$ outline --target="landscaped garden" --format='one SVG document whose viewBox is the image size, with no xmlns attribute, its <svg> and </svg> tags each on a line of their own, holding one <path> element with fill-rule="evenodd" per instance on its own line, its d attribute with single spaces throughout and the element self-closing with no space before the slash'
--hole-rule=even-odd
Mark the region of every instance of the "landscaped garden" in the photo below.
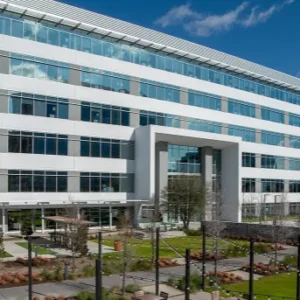
<svg viewBox="0 0 300 300">
<path fill-rule="evenodd" d="M 35 247 L 37 247 L 37 254 L 40 255 L 55 255 L 56 253 L 50 249 L 37 245 L 33 245 L 32 250 L 32 252 L 35 252 Z M 28 249 L 28 243 L 27 241 L 25 242 L 17 242 L 16 244 L 26 249 Z"/>
</svg>

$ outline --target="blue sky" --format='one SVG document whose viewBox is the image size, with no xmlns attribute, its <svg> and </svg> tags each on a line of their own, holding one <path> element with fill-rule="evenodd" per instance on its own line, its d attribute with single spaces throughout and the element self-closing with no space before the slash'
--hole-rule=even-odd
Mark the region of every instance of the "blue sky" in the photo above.
<svg viewBox="0 0 300 300">
<path fill-rule="evenodd" d="M 229 53 L 292 75 L 300 77 L 300 40 L 299 36 L 300 26 L 300 0 L 250 0 L 246 1 L 240 0 L 59 0 L 62 2 L 90 10 L 160 31 Z"/>
</svg>

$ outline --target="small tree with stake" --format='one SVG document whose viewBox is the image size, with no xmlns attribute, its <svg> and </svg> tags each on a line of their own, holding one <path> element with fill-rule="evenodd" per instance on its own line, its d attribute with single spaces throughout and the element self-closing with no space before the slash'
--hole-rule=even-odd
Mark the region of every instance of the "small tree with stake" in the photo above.
<svg viewBox="0 0 300 300">
<path fill-rule="evenodd" d="M 0 230 L 0 258 L 3 258 L 5 254 L 5 249 L 3 241 L 3 232 L 1 228 Z"/>
<path fill-rule="evenodd" d="M 209 192 L 209 187 L 205 184 L 200 176 L 194 175 L 179 175 L 174 177 L 172 181 L 163 189 L 161 193 L 161 197 L 163 200 L 160 205 L 162 212 L 167 213 L 178 214 L 183 224 L 185 230 L 189 229 L 189 225 L 191 221 L 195 216 L 204 215 L 205 213 L 205 209 L 206 199 Z"/>
</svg>

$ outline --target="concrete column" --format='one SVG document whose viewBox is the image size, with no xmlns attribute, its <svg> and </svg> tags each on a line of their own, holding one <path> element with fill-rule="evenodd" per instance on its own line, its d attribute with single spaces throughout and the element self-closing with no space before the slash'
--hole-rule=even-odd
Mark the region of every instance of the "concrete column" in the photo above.
<svg viewBox="0 0 300 300">
<path fill-rule="evenodd" d="M 257 168 L 261 168 L 261 154 L 256 154 L 255 157 L 255 167 Z"/>
<path fill-rule="evenodd" d="M 188 119 L 190 118 L 187 117 L 181 117 L 180 122 L 180 128 L 187 129 L 188 129 L 188 124 L 189 126 L 188 122 Z"/>
<path fill-rule="evenodd" d="M 255 192 L 257 193 L 261 193 L 261 189 L 262 191 L 261 186 L 261 180 L 260 179 L 256 179 L 255 184 Z"/>
<path fill-rule="evenodd" d="M 287 202 L 283 204 L 284 206 L 284 216 L 289 216 L 290 214 L 289 203 Z"/>
<path fill-rule="evenodd" d="M 112 208 L 110 204 L 109 209 L 109 228 L 112 229 Z"/>
<path fill-rule="evenodd" d="M 8 94 L 6 90 L 1 90 L 0 88 L 0 113 L 8 113 L 8 104 L 9 98 Z"/>
<path fill-rule="evenodd" d="M 2 230 L 3 234 L 5 234 L 7 230 L 6 229 L 6 210 L 3 205 L 2 210 Z"/>
<path fill-rule="evenodd" d="M 78 136 L 74 135 L 69 135 L 68 146 L 68 156 L 76 156 L 76 157 L 80 156 L 80 141 Z"/>
<path fill-rule="evenodd" d="M 260 105 L 256 105 L 255 113 L 255 117 L 258 119 L 261 119 L 261 106 Z"/>
<path fill-rule="evenodd" d="M 209 188 L 210 190 L 212 187 L 212 178 L 213 168 L 212 170 L 213 162 L 213 151 L 212 147 L 204 147 L 202 148 L 201 149 L 201 176 L 203 181 Z M 200 218 L 205 219 L 203 220 L 210 221 L 212 218 L 212 203 L 207 203 L 205 209 L 205 215 Z"/>
<path fill-rule="evenodd" d="M 186 105 L 188 105 L 188 89 L 184 88 L 180 88 L 180 103 Z"/>
<path fill-rule="evenodd" d="M 289 180 L 284 180 L 284 193 L 289 193 Z"/>
<path fill-rule="evenodd" d="M 138 96 L 142 96 L 140 94 L 140 78 L 135 77 L 131 77 L 130 82 L 130 94 Z"/>
<path fill-rule="evenodd" d="M 68 192 L 74 193 L 79 192 L 80 192 L 80 173 L 75 171 L 69 171 L 68 174 Z"/>
<path fill-rule="evenodd" d="M 285 147 L 289 147 L 290 146 L 289 139 L 289 135 L 286 134 L 285 136 L 284 145 Z"/>
<path fill-rule="evenodd" d="M 228 99 L 227 97 L 223 97 L 222 95 L 221 100 L 221 111 L 224 112 L 228 112 Z"/>
<path fill-rule="evenodd" d="M 285 111 L 284 114 L 284 124 L 290 125 L 289 124 L 289 113 Z"/>
<path fill-rule="evenodd" d="M 155 155 L 155 193 L 156 197 L 155 202 L 156 209 L 158 209 L 161 199 L 161 192 L 168 184 L 168 143 L 166 142 L 158 142 L 157 144 L 156 142 Z"/>
<path fill-rule="evenodd" d="M 222 123 L 222 127 L 221 132 L 223 135 L 228 135 L 228 125 L 226 123 Z"/>
<path fill-rule="evenodd" d="M 42 228 L 42 232 L 43 234 L 45 230 L 45 226 L 44 213 L 44 207 L 41 207 L 41 222 Z"/>
<path fill-rule="evenodd" d="M 256 143 L 261 143 L 261 131 L 260 130 L 256 130 Z"/>
<path fill-rule="evenodd" d="M 7 170 L 1 169 L 0 170 L 0 193 L 7 193 L 8 191 L 8 174 Z"/>
<path fill-rule="evenodd" d="M 9 53 L 5 51 L 0 50 L 0 73 L 5 74 L 9 74 L 9 68 L 10 70 L 9 62 L 10 58 L 9 57 Z"/>
<path fill-rule="evenodd" d="M 2 129 L 0 129 L 0 153 L 7 153 L 8 151 L 8 130 Z"/>
<path fill-rule="evenodd" d="M 77 205 L 77 219 L 80 220 L 81 218 L 80 209 L 79 205 Z"/>
<path fill-rule="evenodd" d="M 135 203 L 134 206 L 134 213 L 133 224 L 135 228 L 139 227 L 139 224 L 141 219 L 142 209 L 142 205 L 139 203 Z"/>
<path fill-rule="evenodd" d="M 81 121 L 81 102 L 73 100 L 70 100 L 69 103 L 69 120 L 80 121 Z"/>
<path fill-rule="evenodd" d="M 80 86 L 82 85 L 81 80 L 81 73 L 80 68 L 82 68 L 76 65 L 72 65 L 71 63 L 70 68 L 70 73 L 69 80 L 69 84 Z"/>
<path fill-rule="evenodd" d="M 131 108 L 130 111 L 130 127 L 134 127 L 135 128 L 140 126 L 140 111 L 136 109 Z"/>
</svg>

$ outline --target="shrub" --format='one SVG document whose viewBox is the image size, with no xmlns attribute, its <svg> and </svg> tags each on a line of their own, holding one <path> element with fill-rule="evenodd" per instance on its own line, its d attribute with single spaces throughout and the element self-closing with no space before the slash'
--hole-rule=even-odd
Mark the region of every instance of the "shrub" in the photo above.
<svg viewBox="0 0 300 300">
<path fill-rule="evenodd" d="M 35 300 L 40 300 L 40 297 L 36 296 L 32 299 Z"/>
<path fill-rule="evenodd" d="M 187 236 L 201 236 L 201 233 L 200 228 L 198 229 L 187 229 L 184 231 Z"/>
<path fill-rule="evenodd" d="M 283 261 L 283 264 L 286 265 L 293 267 L 296 267 L 297 265 L 297 256 L 286 256 Z"/>
<path fill-rule="evenodd" d="M 139 271 L 145 271 L 152 270 L 153 266 L 151 262 L 152 261 L 144 260 L 139 260 L 131 266 L 131 270 L 132 272 Z"/>
<path fill-rule="evenodd" d="M 83 291 L 81 292 L 77 295 L 77 299 L 80 300 L 95 300 L 95 294 L 91 293 L 87 291 Z"/>
<path fill-rule="evenodd" d="M 199 290 L 201 285 L 202 279 L 198 274 L 192 274 L 190 277 L 190 292 L 193 293 Z M 179 279 L 178 284 L 178 288 L 181 290 L 185 290 L 185 276 L 183 276 L 183 277 Z"/>
<path fill-rule="evenodd" d="M 85 277 L 91 277 L 95 276 L 95 267 L 94 267 L 90 265 L 83 267 L 81 271 Z"/>
<path fill-rule="evenodd" d="M 56 300 L 65 300 L 65 297 L 61 295 L 57 297 Z"/>
<path fill-rule="evenodd" d="M 45 298 L 43 299 L 48 300 L 53 300 L 53 297 L 51 296 L 45 296 Z"/>
<path fill-rule="evenodd" d="M 125 292 L 130 293 L 134 293 L 138 291 L 140 291 L 140 286 L 136 284 L 130 284 L 125 287 Z"/>
</svg>

